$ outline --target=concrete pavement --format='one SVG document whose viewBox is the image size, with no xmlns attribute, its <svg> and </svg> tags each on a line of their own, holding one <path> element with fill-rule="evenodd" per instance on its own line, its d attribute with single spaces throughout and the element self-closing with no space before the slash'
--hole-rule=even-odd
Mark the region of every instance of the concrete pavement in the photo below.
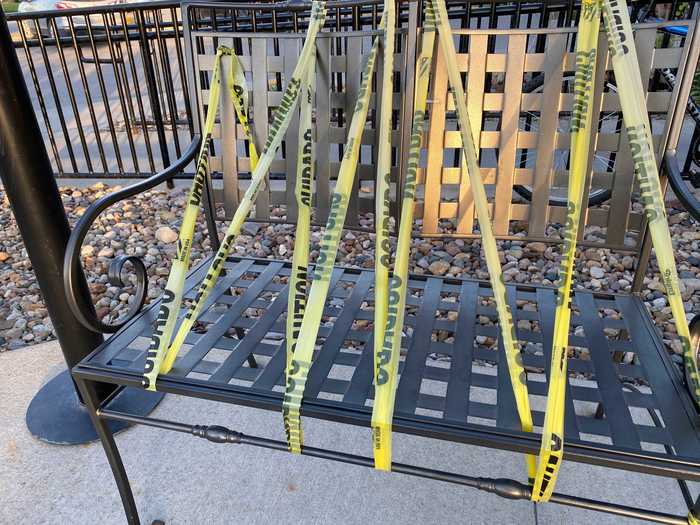
<svg viewBox="0 0 700 525">
<path fill-rule="evenodd" d="M 184 435 L 137 426 L 117 436 L 144 524 L 162 518 L 169 524 L 325 524 L 330 523 L 439 524 L 535 524 L 531 503 L 515 502 L 449 484 L 401 475 L 387 475 L 364 468 L 245 446 L 217 445 Z M 62 357 L 55 342 L 0 354 L 0 366 L 6 379 L 0 385 L 0 524 L 123 524 L 122 507 L 100 444 L 69 447 L 53 446 L 37 441 L 28 433 L 24 421 L 26 407 L 41 384 L 63 369 Z M 558 491 L 684 514 L 682 499 L 674 481 L 569 463 L 563 465 Z M 522 478 L 523 459 L 513 454 L 436 442 L 408 436 L 396 437 L 396 460 L 422 465 L 441 467 L 464 473 Z M 251 434 L 283 439 L 280 414 L 259 411 L 169 395 L 153 415 L 189 423 L 220 424 Z M 306 443 L 362 454 L 370 454 L 368 430 L 306 419 Z M 636 522 L 551 504 L 538 506 L 539 524 L 578 523 L 614 524 Z"/>
</svg>

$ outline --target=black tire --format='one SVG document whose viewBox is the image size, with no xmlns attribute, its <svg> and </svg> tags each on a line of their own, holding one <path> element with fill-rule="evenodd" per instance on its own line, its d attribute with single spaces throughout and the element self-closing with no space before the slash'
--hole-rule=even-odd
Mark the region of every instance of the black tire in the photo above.
<svg viewBox="0 0 700 525">
<path fill-rule="evenodd" d="M 588 207 L 599 205 L 610 199 L 611 195 L 611 190 L 603 189 L 593 190 L 589 195 Z M 530 203 L 532 199 L 532 191 L 528 186 L 520 185 L 514 185 L 513 190 Z M 560 197 L 550 196 L 549 201 L 549 206 L 567 207 L 568 199 Z"/>
<path fill-rule="evenodd" d="M 690 345 L 693 350 L 694 348 L 694 356 L 697 362 L 700 349 L 700 315 L 695 315 L 689 324 L 690 338 Z M 692 387 L 692 382 L 689 376 L 690 370 L 684 365 L 684 374 L 688 391 L 695 402 L 696 410 L 700 407 L 700 399 L 697 398 Z"/>
<path fill-rule="evenodd" d="M 690 188 L 695 186 L 694 181 L 690 178 L 696 176 L 693 172 L 686 177 L 682 174 L 680 167 L 674 162 L 667 164 L 666 171 L 669 183 L 677 199 L 681 202 L 683 206 L 694 219 L 700 223 L 700 202 L 695 195 L 695 192 Z M 700 326 L 700 318 L 696 317 L 697 318 Z M 692 153 L 693 145 L 691 145 L 691 155 Z"/>
<path fill-rule="evenodd" d="M 695 133 L 691 144 L 689 149 L 691 154 L 693 163 L 700 168 L 700 133 Z"/>
</svg>

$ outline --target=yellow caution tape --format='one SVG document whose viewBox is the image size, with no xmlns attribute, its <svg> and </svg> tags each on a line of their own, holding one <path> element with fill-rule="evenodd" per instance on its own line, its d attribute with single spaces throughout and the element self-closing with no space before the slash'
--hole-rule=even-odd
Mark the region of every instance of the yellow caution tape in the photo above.
<svg viewBox="0 0 700 525">
<path fill-rule="evenodd" d="M 384 16 L 386 20 L 386 29 L 382 40 L 383 48 L 382 95 L 380 109 L 378 136 L 379 148 L 377 158 L 375 221 L 376 236 L 374 306 L 374 370 L 375 400 L 371 425 L 375 440 L 380 433 L 380 422 L 375 417 L 379 410 L 379 406 L 387 402 L 386 389 L 394 390 L 395 385 L 387 380 L 383 366 L 390 360 L 384 347 L 384 336 L 387 326 L 389 302 L 389 289 L 388 282 L 391 259 L 390 232 L 390 188 L 391 166 L 391 141 L 393 94 L 393 61 L 395 34 L 395 9 L 393 1 L 386 0 L 384 10 Z M 375 445 L 375 467 L 381 469 L 388 470 L 391 464 L 390 441 L 389 448 Z"/>
<path fill-rule="evenodd" d="M 700 403 L 700 387 L 696 351 L 692 348 L 689 329 L 680 290 L 673 249 L 655 155 L 642 82 L 627 5 L 624 0 L 603 0 L 603 17 L 622 109 L 623 118 L 629 140 L 635 174 L 639 183 L 642 201 L 652 241 L 678 334 L 683 348 L 684 362 L 690 390 L 696 402 Z"/>
<path fill-rule="evenodd" d="M 415 193 L 422 138 L 425 122 L 425 114 L 436 28 L 429 3 L 426 7 L 426 18 L 423 28 L 421 50 L 418 60 L 411 137 L 404 186 L 395 265 L 390 287 L 388 277 L 390 260 L 389 247 L 389 193 L 390 157 L 382 158 L 382 150 L 390 156 L 390 121 L 382 115 L 380 133 L 381 139 L 377 170 L 377 230 L 376 251 L 374 349 L 374 377 L 375 391 L 371 425 L 375 468 L 387 471 L 391 470 L 392 447 L 391 434 L 396 388 L 398 365 L 404 319 L 412 227 L 415 204 Z M 390 112 L 392 99 L 391 80 L 386 77 L 390 69 L 385 57 L 382 96 L 382 113 L 388 107 Z M 393 4 L 390 0 L 386 2 L 387 30 L 385 42 L 390 39 L 389 28 L 393 26 Z M 393 53 L 393 45 L 387 46 L 384 51 Z M 393 29 L 391 39 L 393 44 Z"/>
<path fill-rule="evenodd" d="M 193 231 L 198 211 L 209 159 L 208 155 L 211 136 L 217 112 L 220 93 L 221 60 L 223 56 L 231 56 L 231 65 L 227 83 L 236 113 L 249 143 L 251 163 L 253 167 L 257 164 L 258 156 L 248 118 L 248 93 L 243 69 L 238 58 L 232 50 L 225 46 L 220 46 L 217 50 L 210 89 L 210 96 L 204 130 L 205 139 L 200 150 L 197 163 L 197 173 L 188 200 L 188 204 L 179 237 L 177 259 L 173 264 L 159 314 L 157 324 L 146 361 L 144 380 L 144 386 L 150 390 L 155 390 L 155 381 L 165 349 L 172 333 L 181 302 L 185 275 L 189 265 L 189 258 Z M 163 326 L 162 334 L 158 334 L 158 326 Z M 172 297 L 172 303 L 165 302 Z"/>
<path fill-rule="evenodd" d="M 570 304 L 576 246 L 583 202 L 586 177 L 588 172 L 588 160 L 591 143 L 593 107 L 592 102 L 600 21 L 600 0 L 583 0 L 576 44 L 576 68 L 574 84 L 574 100 L 571 121 L 571 139 L 567 213 L 564 243 L 559 270 L 560 279 L 558 288 L 546 412 L 537 469 L 532 492 L 532 501 L 546 501 L 550 498 L 562 460 L 564 437 L 565 390 L 567 379 L 567 355 L 570 319 Z"/>
<path fill-rule="evenodd" d="M 295 196 L 298 209 L 298 215 L 295 233 L 295 241 L 289 285 L 286 327 L 286 360 L 285 377 L 289 377 L 293 360 L 294 353 L 305 312 L 307 295 L 308 258 L 309 253 L 312 188 L 314 168 L 314 149 L 312 121 L 315 75 L 315 63 L 312 62 L 305 80 L 305 90 L 301 102 L 299 138 L 297 165 L 297 175 L 295 191 Z M 285 414 L 284 421 L 285 431 L 289 436 L 288 418 Z"/>
<path fill-rule="evenodd" d="M 258 192 L 264 183 L 266 175 L 288 127 L 301 92 L 302 80 L 315 57 L 315 39 L 325 20 L 325 2 L 314 2 L 305 42 L 298 62 L 284 92 L 279 106 L 275 113 L 274 119 L 262 154 L 253 172 L 250 185 L 244 194 L 211 265 L 198 290 L 194 302 L 187 312 L 183 321 L 163 362 L 161 372 L 166 373 L 170 370 L 181 347 L 192 326 L 200 314 L 206 299 L 213 288 L 231 248 L 252 207 Z"/>
<path fill-rule="evenodd" d="M 210 97 L 203 132 L 203 138 L 196 162 L 196 173 L 189 193 L 177 244 L 177 255 L 173 262 L 163 295 L 150 346 L 146 357 L 143 380 L 143 386 L 149 390 L 155 390 L 156 380 L 164 354 L 168 346 L 177 318 L 182 300 L 185 277 L 189 266 L 190 253 L 194 229 L 202 196 L 208 164 L 211 135 L 215 122 L 220 92 L 220 67 L 223 50 L 217 50 L 210 86 Z"/>
<path fill-rule="evenodd" d="M 181 239 L 185 238 L 186 258 L 181 270 L 177 267 L 177 278 L 172 287 L 167 286 L 158 320 L 164 317 L 168 320 L 159 334 L 157 325 L 154 341 L 152 356 L 153 361 L 149 370 L 148 359 L 145 377 L 148 381 L 147 388 L 154 390 L 156 377 L 159 372 L 167 373 L 171 369 L 180 348 L 201 310 L 219 275 L 229 251 L 265 179 L 266 174 L 286 131 L 301 90 L 301 77 L 305 75 L 311 60 L 315 58 L 315 38 L 325 20 L 325 2 L 314 2 L 306 39 L 299 60 L 285 90 L 279 107 L 276 112 L 262 155 L 258 160 L 253 172 L 250 185 L 246 191 L 236 211 L 222 243 L 214 258 L 207 274 L 199 288 L 194 302 L 188 311 L 170 347 L 168 345 L 180 306 L 195 219 L 200 199 L 195 202 L 190 199 L 180 234 Z M 208 145 L 218 103 L 220 57 L 221 53 L 217 52 L 208 108 L 205 145 Z M 197 190 L 200 198 L 208 159 L 198 162 L 198 172 L 193 187 L 193 193 Z M 191 207 L 194 213 L 190 225 L 187 221 Z M 169 284 L 176 268 L 174 262 Z M 250 138 L 251 146 L 254 141 Z M 174 299 L 168 300 L 171 295 Z"/>
<path fill-rule="evenodd" d="M 442 51 L 445 56 L 449 82 L 456 106 L 463 151 L 466 159 L 468 173 L 482 239 L 482 244 L 490 277 L 490 281 L 494 296 L 511 384 L 521 425 L 522 431 L 531 432 L 533 426 L 527 390 L 526 374 L 523 365 L 512 316 L 508 302 L 496 242 L 490 222 L 489 207 L 483 182 L 480 173 L 478 158 L 472 135 L 466 102 L 466 97 L 457 65 L 455 48 L 444 0 L 431 0 L 438 28 L 439 39 Z M 536 462 L 534 456 L 528 455 L 526 459 L 529 479 L 534 479 Z"/>
<path fill-rule="evenodd" d="M 283 404 L 283 418 L 290 452 L 300 454 L 303 443 L 303 438 L 300 417 L 300 409 L 308 373 L 312 362 L 313 354 L 334 264 L 355 176 L 362 134 L 365 126 L 371 92 L 371 82 L 378 49 L 379 38 L 375 38 L 363 73 L 358 96 L 351 121 L 346 145 L 331 203 L 330 210 L 318 258 L 312 274 L 312 283 L 293 358 L 288 367 L 285 394 Z M 379 29 L 383 29 L 384 19 Z"/>
<path fill-rule="evenodd" d="M 252 131 L 250 127 L 250 121 L 248 112 L 249 102 L 247 84 L 242 64 L 232 49 L 224 46 L 219 46 L 223 54 L 231 57 L 231 62 L 230 73 L 228 77 L 228 86 L 236 113 L 245 135 L 248 139 L 249 145 L 249 155 L 251 166 L 251 170 L 255 171 L 259 158 Z"/>
</svg>

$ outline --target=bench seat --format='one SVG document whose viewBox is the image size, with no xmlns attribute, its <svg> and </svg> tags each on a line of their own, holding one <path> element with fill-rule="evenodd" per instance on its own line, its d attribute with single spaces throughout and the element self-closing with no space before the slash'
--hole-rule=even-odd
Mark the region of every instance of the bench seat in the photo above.
<svg viewBox="0 0 700 525">
<path fill-rule="evenodd" d="M 510 304 L 521 340 L 536 433 L 521 433 L 498 332 L 497 317 L 489 283 L 474 280 L 415 275 L 409 279 L 406 321 L 393 431 L 520 452 L 537 452 L 545 405 L 555 307 L 555 288 L 535 285 L 508 286 Z M 570 371 L 567 393 L 565 459 L 691 480 L 700 481 L 700 438 L 698 417 L 676 365 L 672 362 L 642 302 L 638 297 L 577 291 L 573 300 Z M 158 378 L 158 390 L 272 410 L 281 412 L 284 384 L 286 311 L 290 262 L 230 257 L 195 329 L 189 334 L 172 371 Z M 334 271 L 302 408 L 302 415 L 369 427 L 372 409 L 373 326 L 373 271 L 337 266 Z M 80 378 L 140 388 L 146 353 L 159 304 L 152 304 L 73 369 Z M 206 260 L 191 272 L 185 284 L 186 299 L 192 299 L 211 261 Z"/>
</svg>

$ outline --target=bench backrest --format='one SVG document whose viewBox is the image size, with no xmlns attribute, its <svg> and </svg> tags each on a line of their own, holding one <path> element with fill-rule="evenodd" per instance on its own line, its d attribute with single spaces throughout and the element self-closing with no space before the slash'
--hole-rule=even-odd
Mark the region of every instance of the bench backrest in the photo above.
<svg viewBox="0 0 700 525">
<path fill-rule="evenodd" d="M 550 198 L 566 196 L 570 140 L 570 120 L 573 101 L 573 79 L 575 68 L 574 39 L 577 29 L 454 30 L 460 39 L 463 52 L 458 52 L 458 67 L 466 76 L 466 90 L 473 135 L 479 141 L 481 173 L 489 195 L 496 236 L 552 242 L 548 226 L 565 221 L 565 206 L 550 205 Z M 629 146 L 624 128 L 605 33 L 601 31 L 593 95 L 594 119 L 599 121 L 598 131 L 592 138 L 593 151 L 589 160 L 590 175 L 587 182 L 589 191 L 610 190 L 611 196 L 605 203 L 588 209 L 584 242 L 620 249 L 631 249 L 637 244 L 643 223 L 641 206 L 637 196 Z M 438 49 L 432 88 L 432 107 L 427 143 L 427 162 L 422 174 L 423 202 L 416 215 L 422 218 L 421 232 L 427 236 L 447 234 L 466 237 L 478 237 L 472 198 L 467 174 L 459 158 L 461 142 L 454 115 L 454 102 L 448 90 L 444 56 Z M 635 41 L 647 96 L 647 103 L 658 153 L 675 148 L 677 136 L 671 144 L 669 140 L 680 82 L 672 89 L 660 78 L 660 70 L 667 67 L 682 74 L 689 47 L 678 40 L 666 43 L 657 26 L 637 26 Z M 530 202 L 513 189 L 518 185 L 532 190 Z"/>
<path fill-rule="evenodd" d="M 454 29 L 459 69 L 464 72 L 473 135 L 479 141 L 481 172 L 489 195 L 495 232 L 499 238 L 561 243 L 550 227 L 565 220 L 565 207 L 550 205 L 550 197 L 566 196 L 570 137 L 569 132 L 575 62 L 573 51 L 576 29 L 469 29 Z M 232 46 L 241 58 L 251 90 L 251 115 L 258 144 L 263 144 L 272 115 L 301 50 L 310 5 L 281 8 L 273 5 L 251 9 L 245 26 L 241 26 L 241 11 L 218 9 L 212 4 L 193 3 L 183 6 L 194 110 L 203 122 L 214 55 L 218 44 Z M 324 225 L 365 60 L 381 14 L 381 2 L 361 6 L 330 3 L 329 18 L 317 41 L 317 77 L 315 109 L 316 173 L 314 222 Z M 604 31 L 601 31 L 594 97 L 594 116 L 600 123 L 589 165 L 588 185 L 592 191 L 610 190 L 610 199 L 588 209 L 580 243 L 631 251 L 638 249 L 644 225 Z M 468 178 L 461 159 L 460 141 L 442 53 L 436 45 L 429 100 L 429 126 L 424 138 L 418 189 L 417 230 L 425 237 L 479 237 Z M 657 24 L 636 26 L 635 37 L 652 126 L 659 154 L 676 147 L 684 106 L 677 103 L 681 88 L 687 90 L 686 67 L 694 69 L 697 53 L 689 54 L 691 38 L 668 37 Z M 415 57 L 420 45 L 421 12 L 418 3 L 400 4 L 395 59 L 393 153 L 394 200 L 401 177 L 410 131 Z M 215 141 L 209 168 L 223 178 L 216 196 L 230 217 L 248 183 L 250 164 L 240 127 L 236 127 L 231 102 L 226 92 L 222 98 L 221 119 L 214 133 Z M 258 196 L 253 220 L 268 222 L 297 220 L 294 193 L 298 131 L 296 116 L 270 172 L 270 183 Z M 361 215 L 374 210 L 377 92 L 381 82 L 375 82 L 353 196 L 345 226 L 374 229 L 370 216 Z M 658 72 L 669 67 L 679 79 L 674 89 L 665 83 Z M 532 191 L 531 202 L 514 189 L 514 185 Z M 377 70 L 380 75 L 383 65 L 380 58 Z M 692 22 L 673 22 L 692 26 Z"/>
<path fill-rule="evenodd" d="M 376 28 L 379 19 L 374 12 L 371 21 L 362 21 L 363 29 L 354 30 L 360 23 L 338 29 L 332 16 L 328 17 L 325 29 L 317 38 L 315 120 L 315 151 L 314 224 L 325 224 L 334 183 L 338 172 L 360 84 L 362 70 L 371 49 L 373 38 L 380 33 Z M 192 92 L 196 93 L 194 104 L 202 126 L 209 94 L 208 87 L 217 46 L 226 45 L 235 50 L 245 71 L 250 90 L 252 126 L 259 152 L 265 140 L 274 110 L 279 105 L 283 90 L 297 62 L 303 44 L 306 20 L 277 24 L 277 31 L 234 31 L 232 27 L 201 29 L 202 24 L 190 26 L 187 37 L 194 72 Z M 210 169 L 223 175 L 223 188 L 216 194 L 224 205 L 227 216 L 231 215 L 247 186 L 250 176 L 250 160 L 241 127 L 235 124 L 234 113 L 228 90 L 222 92 L 220 120 L 214 130 L 214 150 L 210 160 Z M 294 115 L 277 158 L 271 165 L 268 185 L 260 191 L 255 207 L 254 220 L 295 222 L 296 218 L 295 186 L 297 165 L 298 111 Z M 375 148 L 378 90 L 381 83 L 374 83 L 367 123 L 364 133 L 353 195 L 350 201 L 346 223 L 348 227 L 362 228 L 360 216 L 374 210 Z M 392 142 L 396 155 L 400 150 L 400 140 L 406 133 L 402 101 L 403 86 L 407 85 L 404 51 L 415 44 L 407 44 L 407 29 L 398 29 L 394 62 L 396 91 L 393 95 L 395 118 Z M 202 4 L 193 4 L 187 8 L 191 22 L 207 8 Z M 231 59 L 224 56 L 222 65 L 223 75 L 227 74 Z M 381 54 L 375 65 L 379 74 L 384 69 Z M 308 15 L 308 10 L 303 10 L 299 18 Z M 397 166 L 392 177 L 399 176 Z"/>
</svg>

